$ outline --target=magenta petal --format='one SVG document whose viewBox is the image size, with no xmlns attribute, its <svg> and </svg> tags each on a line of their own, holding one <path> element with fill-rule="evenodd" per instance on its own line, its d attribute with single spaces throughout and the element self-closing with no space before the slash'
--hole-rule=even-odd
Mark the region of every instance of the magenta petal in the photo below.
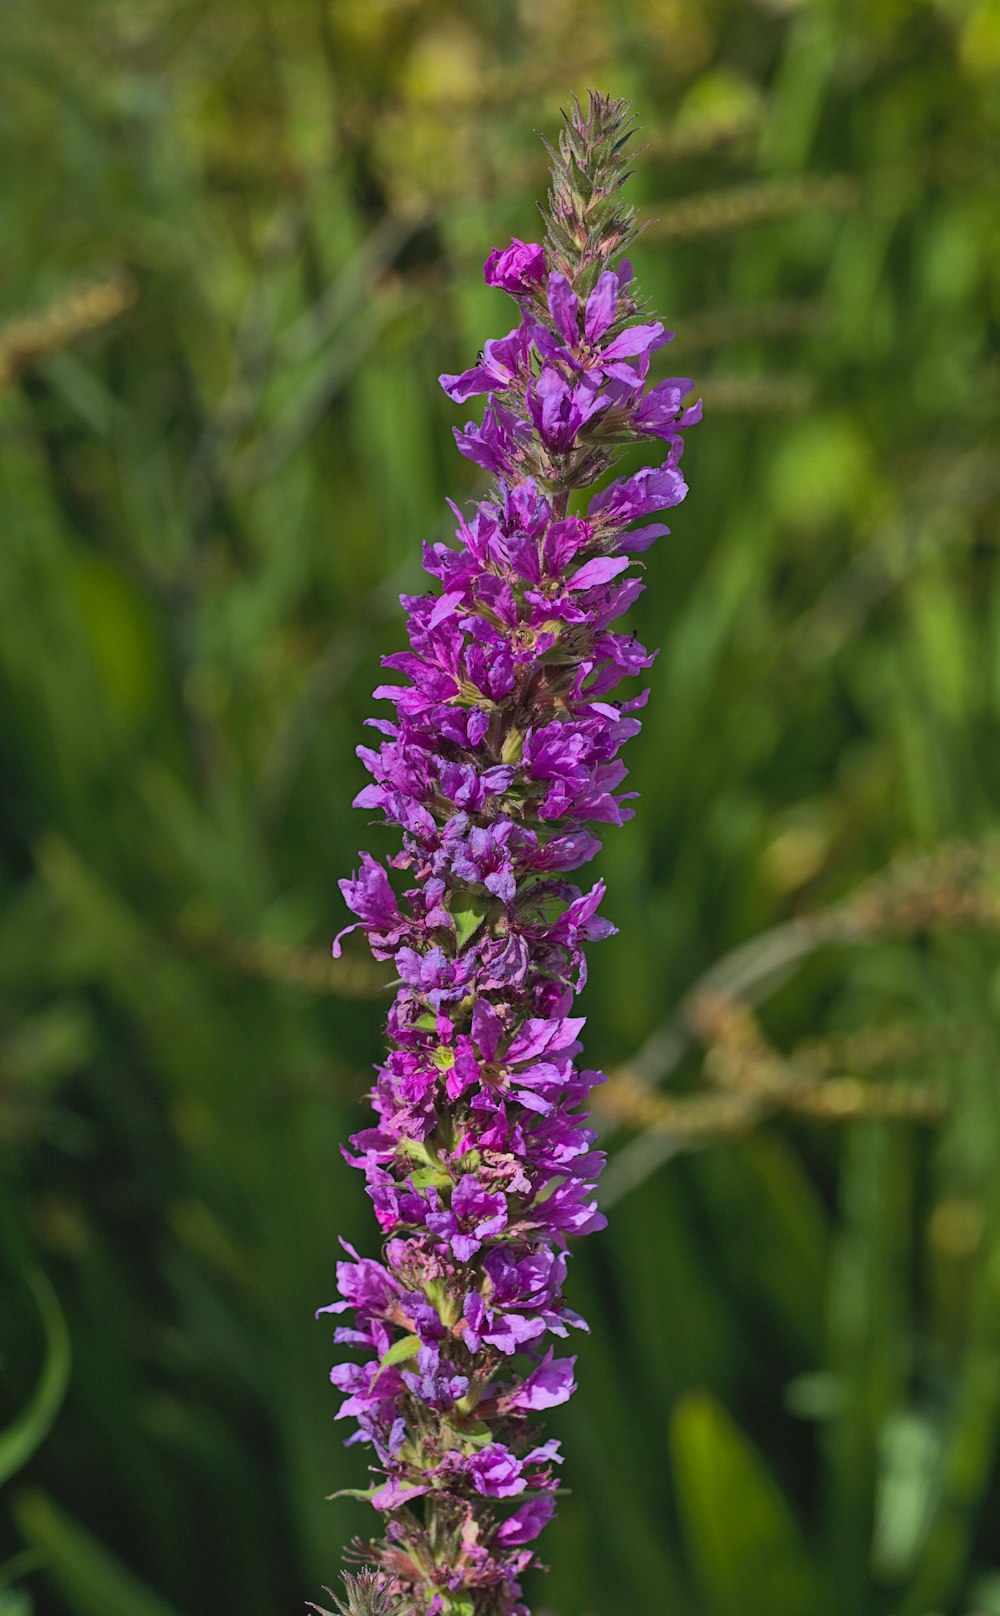
<svg viewBox="0 0 1000 1616">
<path fill-rule="evenodd" d="M 568 579 L 566 587 L 572 590 L 586 589 L 609 581 L 620 574 L 630 564 L 628 556 L 613 557 L 609 556 L 595 559 L 585 564 Z"/>
<path fill-rule="evenodd" d="M 563 340 L 571 347 L 575 347 L 579 341 L 579 300 L 565 276 L 554 270 L 549 276 L 547 288 L 547 300 L 551 316 Z"/>
<path fill-rule="evenodd" d="M 619 288 L 618 276 L 609 270 L 600 275 L 596 284 L 587 301 L 585 320 L 585 334 L 588 342 L 594 343 L 601 337 L 614 320 Z"/>
<path fill-rule="evenodd" d="M 549 1522 L 554 1514 L 555 1502 L 551 1497 L 530 1499 L 519 1507 L 497 1530 L 497 1538 L 508 1546 L 522 1545 L 535 1539 Z"/>
<path fill-rule="evenodd" d="M 398 1478 L 392 1477 L 372 1495 L 371 1501 L 374 1508 L 381 1511 L 390 1512 L 408 1501 L 424 1495 L 430 1490 L 429 1486 L 402 1484 Z"/>
<path fill-rule="evenodd" d="M 491 391 L 496 385 L 495 377 L 488 370 L 480 365 L 457 375 L 443 374 L 438 377 L 439 384 L 453 402 L 464 402 L 470 397 Z"/>
<path fill-rule="evenodd" d="M 633 326 L 620 333 L 602 352 L 602 357 L 607 360 L 614 360 L 642 355 L 657 349 L 669 340 L 672 333 L 667 334 L 661 322 Z"/>
</svg>

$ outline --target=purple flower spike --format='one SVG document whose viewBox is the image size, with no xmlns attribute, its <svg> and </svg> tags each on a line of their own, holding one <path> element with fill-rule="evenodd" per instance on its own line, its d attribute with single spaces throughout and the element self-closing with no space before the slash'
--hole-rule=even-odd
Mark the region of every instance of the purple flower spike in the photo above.
<svg viewBox="0 0 1000 1616">
<path fill-rule="evenodd" d="M 632 812 L 621 753 L 648 693 L 620 692 L 621 681 L 643 674 L 653 659 L 617 622 L 643 587 L 632 559 L 668 531 L 661 522 L 631 525 L 681 502 L 687 490 L 678 468 L 684 428 L 699 419 L 685 379 L 646 384 L 651 356 L 668 338 L 660 322 L 640 322 L 631 264 L 617 256 L 635 235 L 634 214 L 620 203 L 630 122 L 626 104 L 594 94 L 585 112 L 575 103 L 554 166 L 546 248 L 516 240 L 486 259 L 485 279 L 520 303 L 523 319 L 506 337 L 487 342 L 476 366 L 440 381 L 453 402 L 488 394 L 483 417 L 454 433 L 461 452 L 495 479 L 471 516 L 457 511 L 456 544 L 424 547 L 434 590 L 405 598 L 409 647 L 383 659 L 401 682 L 377 686 L 391 716 L 371 721 L 378 743 L 358 750 L 371 779 L 355 800 L 401 833 L 386 868 L 367 854 L 341 888 L 356 921 L 336 938 L 362 927 L 375 958 L 391 960 L 397 984 L 371 1097 L 374 1115 L 344 1154 L 363 1173 L 384 1243 L 382 1261 L 349 1255 L 337 1265 L 336 1344 L 349 1355 L 331 1374 L 342 1399 L 337 1414 L 371 1453 L 371 1485 L 362 1494 L 380 1518 L 382 1536 L 354 1548 L 374 1569 L 364 1595 L 378 1616 L 528 1616 L 519 1580 L 535 1561 L 533 1543 L 554 1512 L 559 1444 L 541 1439 L 537 1418 L 575 1393 L 575 1358 L 556 1346 L 584 1323 L 563 1300 L 571 1239 L 604 1227 L 595 1187 L 604 1160 L 587 1121 L 587 1098 L 602 1076 L 580 1064 L 585 1018 L 574 1011 L 586 977 L 586 948 L 615 930 L 599 913 L 605 885 L 579 886 L 568 877 L 601 850 L 592 824 L 622 824 Z M 666 463 L 605 482 L 624 443 L 666 442 Z M 601 481 L 585 515 L 569 513 L 570 497 Z"/>
</svg>

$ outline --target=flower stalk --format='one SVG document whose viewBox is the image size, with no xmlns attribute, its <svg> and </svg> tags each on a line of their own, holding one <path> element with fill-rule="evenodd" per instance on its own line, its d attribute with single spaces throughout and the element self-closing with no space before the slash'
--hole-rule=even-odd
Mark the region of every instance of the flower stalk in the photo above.
<svg viewBox="0 0 1000 1616">
<path fill-rule="evenodd" d="M 367 854 L 342 890 L 377 959 L 393 959 L 399 981 L 372 1097 L 376 1120 L 353 1138 L 348 1160 L 363 1170 L 384 1240 L 383 1261 L 349 1254 L 337 1267 L 340 1299 L 321 1311 L 352 1316 L 335 1330 L 337 1343 L 361 1354 L 332 1370 L 355 1436 L 373 1450 L 374 1484 L 361 1493 L 381 1516 L 382 1535 L 354 1550 L 374 1570 L 348 1582 L 349 1608 L 401 1616 L 527 1616 L 519 1580 L 535 1559 L 534 1542 L 554 1511 L 560 1443 L 545 1439 L 536 1417 L 574 1392 L 574 1361 L 553 1346 L 585 1324 L 562 1299 L 571 1238 L 603 1227 L 594 1187 L 604 1159 L 587 1124 L 587 1097 L 602 1075 L 578 1064 L 584 1020 L 573 1007 L 586 978 L 585 945 L 614 931 L 598 913 L 604 883 L 584 891 L 568 877 L 601 849 L 591 824 L 621 824 L 632 815 L 619 749 L 637 730 L 646 694 L 612 700 L 620 681 L 644 672 L 653 657 L 614 625 L 643 588 L 632 561 L 668 530 L 653 516 L 684 499 L 681 430 L 700 418 L 686 378 L 647 384 L 651 357 L 672 335 L 644 315 L 624 250 L 636 234 L 635 211 L 621 203 L 632 118 L 625 102 L 593 93 L 585 110 L 574 101 L 555 149 L 544 246 L 515 240 L 486 259 L 485 281 L 513 297 L 521 318 L 507 336 L 488 342 L 474 367 L 440 381 L 454 403 L 486 394 L 483 418 L 454 431 L 460 451 L 494 478 L 491 493 L 468 519 L 455 507 L 457 546 L 426 545 L 423 564 L 439 589 L 404 599 L 410 647 L 383 662 L 405 682 L 378 687 L 396 717 L 369 721 L 381 741 L 358 751 L 373 779 L 355 800 L 402 830 L 402 847 L 387 860 L 404 882 L 400 898 L 385 867 Z M 583 493 L 605 475 L 627 444 L 663 442 L 663 462 L 610 483 L 585 503 Z"/>
</svg>

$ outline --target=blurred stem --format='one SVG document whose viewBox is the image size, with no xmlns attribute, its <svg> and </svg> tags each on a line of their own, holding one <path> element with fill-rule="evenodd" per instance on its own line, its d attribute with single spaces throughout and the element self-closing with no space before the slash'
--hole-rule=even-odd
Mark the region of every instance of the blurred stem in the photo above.
<svg viewBox="0 0 1000 1616">
<path fill-rule="evenodd" d="M 912 1205 L 912 1149 L 908 1135 L 878 1122 L 857 1123 L 848 1134 L 841 1177 L 841 1225 L 832 1252 L 828 1323 L 828 1366 L 840 1393 L 825 1433 L 828 1467 L 827 1525 L 831 1563 L 835 1567 L 839 1608 L 853 1616 L 867 1616 L 874 1608 L 869 1564 L 879 1443 L 886 1416 L 904 1400 L 910 1320 L 906 1316 L 902 1281 L 908 1264 Z"/>
<path fill-rule="evenodd" d="M 996 1238 L 979 1274 L 969 1343 L 955 1380 L 957 1397 L 943 1462 L 939 1500 L 911 1585 L 899 1609 L 899 1616 L 923 1616 L 928 1609 L 944 1606 L 952 1597 L 968 1562 L 978 1521 L 978 1514 L 995 1462 L 1000 1431 L 1000 1237 Z"/>
</svg>

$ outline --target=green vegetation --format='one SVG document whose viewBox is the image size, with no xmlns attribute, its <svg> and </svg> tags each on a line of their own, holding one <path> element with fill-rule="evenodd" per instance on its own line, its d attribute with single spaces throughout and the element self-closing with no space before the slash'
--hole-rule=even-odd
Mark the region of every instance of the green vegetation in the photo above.
<svg viewBox="0 0 1000 1616">
<path fill-rule="evenodd" d="M 651 223 L 634 256 L 644 289 L 679 331 L 669 368 L 696 376 L 707 412 L 687 451 L 691 496 L 652 558 L 635 628 L 662 651 L 631 766 L 642 804 L 601 861 L 619 935 L 593 952 L 589 1055 L 613 1074 L 603 1100 L 613 1224 L 575 1260 L 575 1301 L 595 1326 L 580 1352 L 581 1393 L 559 1418 L 571 1490 L 545 1543 L 554 1569 L 532 1599 L 566 1616 L 1000 1616 L 1000 620 L 997 240 L 1000 13 L 995 0 L 52 0 L 10 0 L 0 15 L 3 270 L 0 279 L 0 1440 L 0 1616 L 277 1616 L 321 1596 L 367 1506 L 326 1495 L 367 1481 L 333 1421 L 328 1302 L 339 1234 L 375 1249 L 367 1201 L 339 1156 L 378 1051 L 384 977 L 357 951 L 330 962 L 342 876 L 372 833 L 350 806 L 378 657 L 401 641 L 397 594 L 416 585 L 421 540 L 448 536 L 445 497 L 476 492 L 435 375 L 458 369 L 503 316 L 478 266 L 512 232 L 529 238 L 558 106 L 590 84 L 633 97 L 647 141 L 633 196 Z"/>
</svg>

